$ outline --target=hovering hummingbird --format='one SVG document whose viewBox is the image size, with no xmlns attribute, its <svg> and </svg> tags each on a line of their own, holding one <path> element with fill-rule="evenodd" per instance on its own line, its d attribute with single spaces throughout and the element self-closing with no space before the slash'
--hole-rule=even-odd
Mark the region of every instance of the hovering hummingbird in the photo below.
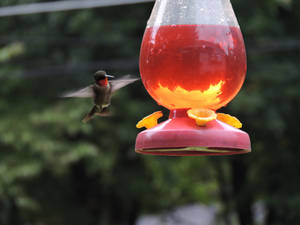
<svg viewBox="0 0 300 225">
<path fill-rule="evenodd" d="M 108 74 L 103 70 L 95 72 L 94 77 L 95 83 L 84 88 L 64 94 L 62 97 L 72 97 L 87 98 L 92 97 L 94 100 L 94 105 L 90 112 L 86 115 L 82 121 L 85 123 L 92 119 L 93 115 L 104 116 L 109 116 L 109 107 L 111 103 L 111 98 L 113 93 L 119 89 L 140 79 L 136 78 L 129 75 L 124 76 L 118 79 L 112 80 L 108 80 L 108 78 L 114 78 L 114 76 Z"/>
</svg>

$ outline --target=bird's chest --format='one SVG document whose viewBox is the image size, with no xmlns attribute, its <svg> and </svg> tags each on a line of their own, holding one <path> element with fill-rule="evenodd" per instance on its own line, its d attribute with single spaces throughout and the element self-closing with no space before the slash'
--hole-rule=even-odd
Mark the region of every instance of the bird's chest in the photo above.
<svg viewBox="0 0 300 225">
<path fill-rule="evenodd" d="M 95 100 L 94 100 L 96 105 L 98 105 L 105 106 L 110 104 L 111 93 L 111 89 L 109 85 L 105 86 L 100 86 L 96 85 L 94 88 L 95 94 Z"/>
</svg>

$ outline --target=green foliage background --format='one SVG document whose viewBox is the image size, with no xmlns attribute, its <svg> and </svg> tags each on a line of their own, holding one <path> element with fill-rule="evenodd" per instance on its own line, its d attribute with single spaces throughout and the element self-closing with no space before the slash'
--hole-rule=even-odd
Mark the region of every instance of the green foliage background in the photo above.
<svg viewBox="0 0 300 225">
<path fill-rule="evenodd" d="M 81 124 L 81 119 L 92 105 L 88 99 L 68 100 L 57 98 L 64 91 L 86 85 L 92 80 L 91 74 L 98 69 L 104 69 L 117 76 L 125 73 L 138 74 L 138 59 L 141 40 L 153 3 L 136 5 L 0 18 L 0 224 L 7 225 L 31 224 L 72 225 L 80 224 L 103 225 L 134 224 L 138 216 L 147 213 L 160 213 L 180 205 L 191 203 L 217 204 L 221 206 L 220 223 L 248 225 L 254 224 L 252 205 L 259 200 L 265 204 L 267 215 L 264 224 L 269 225 L 285 224 L 296 225 L 300 222 L 299 140 L 300 108 L 300 25 L 300 0 L 231 0 L 243 32 L 248 54 L 248 72 L 245 84 L 237 97 L 223 111 L 239 117 L 244 125 L 243 129 L 251 135 L 253 153 L 241 156 L 225 157 L 163 157 L 138 155 L 134 151 L 134 144 L 137 133 L 135 123 L 142 117 L 161 108 L 150 98 L 141 84 L 137 83 L 120 91 L 113 99 L 113 118 L 98 118 L 87 124 Z M 2 0 L 0 6 L 28 3 L 38 1 Z M 236 215 L 237 220 L 231 218 Z"/>
</svg>

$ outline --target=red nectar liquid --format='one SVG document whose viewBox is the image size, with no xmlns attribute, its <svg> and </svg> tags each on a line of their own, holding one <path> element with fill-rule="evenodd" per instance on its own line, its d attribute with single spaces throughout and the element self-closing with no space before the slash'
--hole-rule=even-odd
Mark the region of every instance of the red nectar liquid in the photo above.
<svg viewBox="0 0 300 225">
<path fill-rule="evenodd" d="M 151 96 L 161 105 L 169 109 L 192 108 L 209 108 L 215 110 L 225 105 L 234 98 L 240 89 L 244 81 L 246 72 L 246 57 L 243 39 L 240 29 L 238 27 L 234 27 L 219 25 L 165 25 L 167 26 L 151 27 L 147 28 L 145 32 L 141 48 L 140 59 L 140 70 L 143 83 Z"/>
</svg>

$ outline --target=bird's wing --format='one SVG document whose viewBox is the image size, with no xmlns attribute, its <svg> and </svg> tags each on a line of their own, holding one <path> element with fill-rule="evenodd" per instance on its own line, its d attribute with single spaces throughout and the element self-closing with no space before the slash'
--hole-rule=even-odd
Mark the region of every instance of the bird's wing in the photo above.
<svg viewBox="0 0 300 225">
<path fill-rule="evenodd" d="M 94 93 L 93 86 L 91 85 L 86 87 L 75 91 L 71 91 L 66 93 L 61 96 L 62 97 L 67 98 L 72 97 L 85 98 L 94 97 L 95 94 Z"/>
<path fill-rule="evenodd" d="M 115 80 L 111 80 L 110 83 L 112 86 L 112 92 L 114 92 L 123 87 L 140 79 L 140 78 L 130 76 L 132 75 L 127 75 L 125 76 L 124 76 L 120 78 Z"/>
</svg>

